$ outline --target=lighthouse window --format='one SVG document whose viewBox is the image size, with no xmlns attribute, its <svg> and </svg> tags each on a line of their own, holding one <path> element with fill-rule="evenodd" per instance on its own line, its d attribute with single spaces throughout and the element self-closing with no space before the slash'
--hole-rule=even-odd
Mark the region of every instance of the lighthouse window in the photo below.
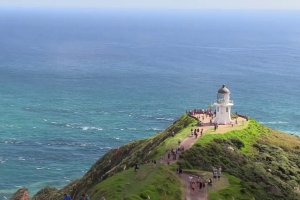
<svg viewBox="0 0 300 200">
<path fill-rule="evenodd" d="M 226 109 L 226 112 L 228 112 L 228 106 Z"/>
</svg>

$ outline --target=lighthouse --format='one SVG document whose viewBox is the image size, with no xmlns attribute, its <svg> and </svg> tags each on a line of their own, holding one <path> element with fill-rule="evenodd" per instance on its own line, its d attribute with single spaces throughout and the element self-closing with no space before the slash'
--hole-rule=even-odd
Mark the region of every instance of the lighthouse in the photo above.
<svg viewBox="0 0 300 200">
<path fill-rule="evenodd" d="M 217 97 L 217 99 L 214 105 L 216 109 L 216 115 L 213 121 L 214 123 L 221 124 L 229 124 L 232 122 L 231 117 L 231 107 L 234 105 L 232 100 L 230 100 L 230 91 L 225 85 L 221 85 L 223 86 L 218 90 Z"/>
</svg>

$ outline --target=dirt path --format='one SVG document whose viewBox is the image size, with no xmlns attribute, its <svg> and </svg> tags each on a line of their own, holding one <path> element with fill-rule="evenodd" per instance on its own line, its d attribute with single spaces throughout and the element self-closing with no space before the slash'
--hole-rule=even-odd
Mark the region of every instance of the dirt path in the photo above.
<svg viewBox="0 0 300 200">
<path fill-rule="evenodd" d="M 207 200 L 208 198 L 207 185 L 203 188 L 200 189 L 198 184 L 197 183 L 198 177 L 194 175 L 185 173 L 184 173 L 180 175 L 181 181 L 184 186 L 185 190 L 185 195 L 184 200 Z M 192 189 L 191 182 L 194 182 L 193 186 L 194 190 Z M 202 181 L 203 181 L 203 179 L 199 179 Z"/>
<path fill-rule="evenodd" d="M 200 138 L 208 132 L 211 134 L 222 134 L 229 131 L 234 130 L 238 130 L 244 128 L 245 123 L 247 123 L 244 118 L 238 117 L 233 125 L 219 125 L 217 130 L 213 130 L 214 126 L 210 123 L 212 118 L 207 117 L 203 114 L 198 114 L 193 116 L 201 121 L 203 125 L 192 128 L 194 129 L 198 129 L 203 132 L 202 135 L 198 132 L 198 137 L 192 134 L 187 137 L 181 142 L 179 147 L 184 149 L 184 151 L 188 150 L 194 145 L 197 140 L 202 139 Z M 192 174 L 186 173 L 180 174 L 181 181 L 184 186 L 185 190 L 185 195 L 184 200 L 208 200 L 208 185 L 200 190 L 198 184 L 194 183 L 192 188 L 191 182 L 197 182 L 199 177 Z M 176 153 L 176 159 L 170 151 L 164 155 L 160 163 L 165 164 L 171 164 L 176 163 L 181 151 Z M 221 182 L 215 186 L 222 184 L 222 180 Z M 210 129 L 212 131 L 207 131 Z M 194 186 L 194 190 L 192 189 Z"/>
<path fill-rule="evenodd" d="M 201 138 L 201 135 L 200 135 L 196 138 L 195 136 L 189 135 L 190 136 L 186 138 L 181 142 L 180 146 L 185 148 L 183 149 L 186 150 L 187 150 L 191 148 L 197 140 Z M 200 130 L 203 129 L 203 136 L 207 130 L 213 127 L 211 126 L 205 126 L 201 127 L 196 127 L 200 129 Z"/>
</svg>

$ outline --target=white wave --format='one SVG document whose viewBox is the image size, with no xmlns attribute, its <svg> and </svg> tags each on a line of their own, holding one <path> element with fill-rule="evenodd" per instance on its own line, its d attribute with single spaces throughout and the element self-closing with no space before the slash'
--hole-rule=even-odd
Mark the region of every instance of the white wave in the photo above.
<svg viewBox="0 0 300 200">
<path fill-rule="evenodd" d="M 158 117 L 155 119 L 160 120 L 173 121 L 175 120 L 172 118 Z"/>
<path fill-rule="evenodd" d="M 88 127 L 84 126 L 86 127 L 81 127 L 83 131 L 89 130 L 89 127 Z"/>
<path fill-rule="evenodd" d="M 280 121 L 270 121 L 268 122 L 261 122 L 259 123 L 266 124 L 287 124 L 290 122 Z"/>
<path fill-rule="evenodd" d="M 43 167 L 36 167 L 37 170 L 41 170 L 45 168 Z"/>
<path fill-rule="evenodd" d="M 300 132 L 288 131 L 284 131 L 283 129 L 283 131 L 292 135 L 295 135 L 300 136 Z"/>
<path fill-rule="evenodd" d="M 23 161 L 27 160 L 23 157 L 18 157 L 18 160 Z"/>
<path fill-rule="evenodd" d="M 115 137 L 116 140 L 120 140 L 120 138 L 119 137 Z"/>
<path fill-rule="evenodd" d="M 2 164 L 6 162 L 6 160 L 1 157 L 0 158 L 0 164 Z"/>
<path fill-rule="evenodd" d="M 19 141 L 15 138 L 10 138 L 8 139 L 0 142 L 2 142 L 6 144 L 20 144 L 24 142 L 25 141 Z"/>
<path fill-rule="evenodd" d="M 43 145 L 42 144 L 41 142 L 35 142 L 35 144 L 39 145 Z"/>
<path fill-rule="evenodd" d="M 141 117 L 145 117 L 150 118 L 154 116 L 150 115 L 144 114 L 142 115 L 141 116 Z"/>
<path fill-rule="evenodd" d="M 79 127 L 84 131 L 93 130 L 102 131 L 103 129 L 99 127 L 95 127 L 91 126 L 93 127 L 86 126 L 82 126 L 84 127 Z"/>
<path fill-rule="evenodd" d="M 158 128 L 152 127 L 154 128 L 149 128 L 145 130 L 147 131 L 161 131 L 163 130 Z"/>
</svg>

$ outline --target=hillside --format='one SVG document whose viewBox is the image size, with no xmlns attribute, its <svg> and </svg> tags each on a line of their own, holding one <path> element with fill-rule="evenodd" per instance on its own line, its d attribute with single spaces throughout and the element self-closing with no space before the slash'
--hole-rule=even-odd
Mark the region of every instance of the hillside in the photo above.
<svg viewBox="0 0 300 200">
<path fill-rule="evenodd" d="M 251 119 L 248 128 L 241 130 L 228 132 L 222 135 L 207 134 L 202 138 L 189 150 L 182 154 L 179 163 L 183 168 L 193 169 L 210 170 L 212 166 L 221 166 L 227 173 L 240 179 L 241 190 L 237 191 L 230 188 L 222 190 L 220 192 L 211 194 L 212 199 L 232 199 L 233 196 L 236 199 L 249 199 L 243 197 L 248 195 L 252 196 L 256 199 L 270 200 L 277 199 L 300 199 L 299 192 L 296 191 L 300 183 L 300 138 L 273 130 L 262 125 Z"/>
<path fill-rule="evenodd" d="M 192 141 L 192 145 L 182 153 L 176 160 L 168 165 L 165 159 L 166 152 L 178 146 L 179 141 L 183 143 L 189 136 L 191 128 L 195 128 L 198 122 L 195 118 L 184 115 L 164 131 L 150 138 L 133 142 L 116 149 L 111 150 L 96 162 L 84 176 L 59 190 L 54 188 L 46 188 L 37 193 L 32 199 L 39 200 L 56 200 L 63 199 L 63 194 L 68 193 L 76 200 L 84 192 L 88 193 L 92 200 L 105 199 L 182 199 L 186 198 L 193 199 L 256 199 L 260 200 L 267 199 L 300 199 L 299 191 L 300 177 L 300 138 L 268 128 L 253 120 L 235 127 L 227 127 L 221 132 L 215 131 L 211 128 L 205 129 L 204 135 Z M 195 197 L 199 193 L 191 193 L 185 183 L 184 176 L 200 176 L 204 181 L 212 176 L 211 171 L 213 167 L 222 167 L 223 171 L 220 181 L 215 181 L 212 187 L 207 187 L 207 194 L 203 194 L 203 198 Z M 175 174 L 179 165 L 183 169 L 184 175 Z M 134 167 L 137 162 L 140 167 L 135 173 Z M 151 162 L 156 159 L 156 163 Z"/>
</svg>

